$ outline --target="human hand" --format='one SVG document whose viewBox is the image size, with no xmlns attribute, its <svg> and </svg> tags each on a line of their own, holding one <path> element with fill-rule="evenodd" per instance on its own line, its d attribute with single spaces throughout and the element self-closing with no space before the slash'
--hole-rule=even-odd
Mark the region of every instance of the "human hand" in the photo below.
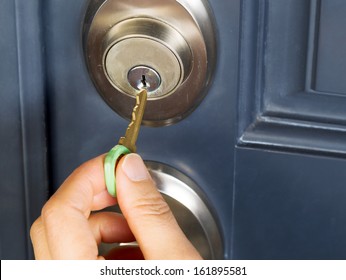
<svg viewBox="0 0 346 280">
<path fill-rule="evenodd" d="M 129 257 L 151 259 L 201 259 L 199 254 L 182 232 L 168 206 L 155 186 L 141 158 L 136 154 L 130 154 L 123 157 L 119 163 L 116 170 L 117 200 L 109 195 L 105 186 L 103 168 L 104 156 L 100 156 L 85 163 L 75 170 L 43 207 L 41 215 L 33 224 L 30 232 L 36 259 L 104 259 L 98 252 L 98 245 L 101 241 L 107 243 L 125 243 L 137 240 L 140 251 L 132 248 L 121 248 L 109 253 L 108 257 L 120 259 Z M 111 206 L 118 203 L 124 216 L 111 212 L 92 212 Z"/>
</svg>

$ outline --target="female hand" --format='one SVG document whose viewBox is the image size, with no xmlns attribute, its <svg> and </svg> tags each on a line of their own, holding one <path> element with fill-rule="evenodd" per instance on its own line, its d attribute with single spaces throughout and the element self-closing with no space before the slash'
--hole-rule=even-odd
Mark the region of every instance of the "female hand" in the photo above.
<svg viewBox="0 0 346 280">
<path fill-rule="evenodd" d="M 146 259 L 201 259 L 199 254 L 182 232 L 168 206 L 157 189 L 147 169 L 139 155 L 135 154 L 130 154 L 123 157 L 119 163 L 116 170 L 117 200 L 109 195 L 105 186 L 103 168 L 104 156 L 100 156 L 85 163 L 74 171 L 43 207 L 41 215 L 33 224 L 30 232 L 36 259 L 103 259 L 103 256 L 99 256 L 98 245 L 101 241 L 107 243 L 119 243 L 137 241 L 141 251 L 131 248 L 121 248 L 110 253 L 108 257 L 123 259 L 144 257 Z M 92 212 L 111 206 L 118 203 L 124 216 L 111 212 Z"/>
</svg>

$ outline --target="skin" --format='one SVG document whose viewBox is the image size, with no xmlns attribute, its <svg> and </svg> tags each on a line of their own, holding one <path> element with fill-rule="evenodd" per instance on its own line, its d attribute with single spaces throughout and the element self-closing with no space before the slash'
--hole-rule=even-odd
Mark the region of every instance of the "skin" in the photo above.
<svg viewBox="0 0 346 280">
<path fill-rule="evenodd" d="M 104 154 L 83 164 L 72 173 L 44 206 L 40 217 L 33 223 L 30 233 L 36 259 L 80 259 L 84 260 L 109 259 L 201 259 L 199 254 L 180 229 L 169 207 L 158 191 L 141 158 L 136 154 L 131 154 L 123 157 L 117 166 L 116 174 L 117 192 L 117 198 L 110 197 L 105 186 L 103 168 Z M 101 241 L 108 243 L 126 243 L 137 240 L 139 247 L 122 247 L 112 250 L 105 256 L 99 256 L 98 245 Z M 93 212 L 118 203 L 123 215 L 111 212 Z"/>
</svg>

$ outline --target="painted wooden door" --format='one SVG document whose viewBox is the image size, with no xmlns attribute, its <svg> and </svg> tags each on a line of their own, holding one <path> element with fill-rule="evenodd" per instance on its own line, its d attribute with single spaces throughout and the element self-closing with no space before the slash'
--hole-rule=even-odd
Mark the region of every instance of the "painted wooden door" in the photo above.
<svg viewBox="0 0 346 280">
<path fill-rule="evenodd" d="M 138 144 L 139 152 L 145 159 L 163 162 L 185 173 L 201 187 L 215 208 L 224 238 L 224 257 L 232 259 L 346 259 L 346 78 L 346 2 L 341 0 L 211 0 L 210 5 L 215 17 L 218 49 L 217 64 L 213 82 L 205 99 L 191 115 L 175 125 L 157 128 L 143 127 Z M 70 172 L 85 160 L 107 151 L 125 129 L 127 122 L 111 110 L 98 94 L 90 79 L 85 64 L 81 39 L 82 25 L 87 5 L 87 0 L 27 0 L 1 0 L 0 5 L 0 68 L 1 194 L 1 238 L 0 255 L 2 259 L 33 258 L 28 232 L 31 224 L 37 216 L 44 202 L 56 189 Z"/>
</svg>

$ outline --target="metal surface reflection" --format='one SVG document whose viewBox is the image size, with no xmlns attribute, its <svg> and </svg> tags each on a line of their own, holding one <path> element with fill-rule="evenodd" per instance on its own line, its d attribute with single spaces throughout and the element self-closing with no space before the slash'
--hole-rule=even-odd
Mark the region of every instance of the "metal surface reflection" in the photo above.
<svg viewBox="0 0 346 280">
<path fill-rule="evenodd" d="M 206 93 L 206 89 L 210 83 L 216 60 L 216 45 L 211 12 L 206 1 L 196 1 L 192 4 L 187 1 L 168 0 L 164 1 L 156 0 L 145 1 L 137 0 L 130 1 L 122 0 L 105 0 L 101 1 L 90 1 L 87 11 L 83 31 L 83 40 L 85 56 L 90 74 L 98 91 L 112 109 L 125 118 L 130 118 L 132 105 L 137 89 L 128 81 L 128 74 L 130 70 L 138 66 L 147 67 L 157 73 L 160 78 L 160 85 L 149 92 L 147 109 L 143 119 L 143 123 L 152 126 L 159 126 L 172 124 L 182 119 L 198 106 Z"/>
<path fill-rule="evenodd" d="M 164 196 L 179 224 L 185 234 L 200 253 L 204 259 L 223 259 L 223 244 L 220 230 L 217 219 L 205 195 L 196 184 L 196 183 L 184 174 L 171 167 L 158 162 L 146 161 L 146 164 L 151 174 L 153 179 L 156 183 L 157 187 Z"/>
<path fill-rule="evenodd" d="M 199 252 L 204 259 L 224 259 L 224 253 L 222 236 L 217 218 L 205 195 L 196 184 L 196 183 L 184 174 L 171 167 L 161 163 L 150 161 L 145 161 L 148 169 L 159 190 L 168 204 L 174 215 L 179 225 L 187 237 Z M 100 254 L 107 252 L 110 248 L 117 246 L 136 246 L 136 243 L 127 244 L 100 244 Z M 113 211 L 121 212 L 118 208 L 113 208 Z"/>
</svg>

